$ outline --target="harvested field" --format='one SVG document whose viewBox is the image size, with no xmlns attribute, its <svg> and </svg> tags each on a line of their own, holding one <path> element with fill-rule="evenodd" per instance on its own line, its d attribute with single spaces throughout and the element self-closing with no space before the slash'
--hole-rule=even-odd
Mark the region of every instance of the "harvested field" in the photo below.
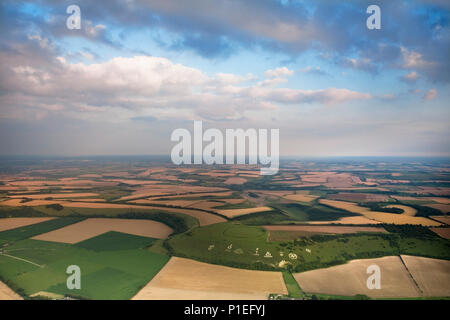
<svg viewBox="0 0 450 320">
<path fill-rule="evenodd" d="M 450 228 L 430 228 L 430 230 L 434 232 L 440 236 L 441 237 L 446 239 L 450 239 Z"/>
<path fill-rule="evenodd" d="M 247 179 L 240 177 L 229 177 L 224 183 L 228 185 L 229 184 L 234 184 L 239 185 L 243 184 L 247 182 Z"/>
<path fill-rule="evenodd" d="M 323 269 L 314 270 L 301 273 L 294 274 L 294 278 L 305 292 L 310 293 L 330 294 L 344 296 L 352 296 L 358 294 L 364 294 L 370 297 L 377 298 L 391 298 L 414 297 L 419 297 L 421 294 L 399 257 L 394 256 L 373 259 L 353 260 L 346 264 Z M 381 289 L 368 289 L 366 283 L 368 278 L 367 269 L 371 265 L 376 265 L 380 267 L 381 275 Z"/>
<path fill-rule="evenodd" d="M 450 225 L 450 216 L 430 216 L 430 218 L 431 218 L 438 221 L 448 225 Z"/>
<path fill-rule="evenodd" d="M 228 197 L 232 195 L 232 191 L 227 191 L 223 192 L 208 192 L 202 193 L 204 192 L 192 194 L 177 195 L 154 197 L 150 198 L 153 200 L 168 199 L 172 199 L 176 200 L 178 198 L 189 198 L 208 197 Z"/>
<path fill-rule="evenodd" d="M 166 299 L 170 293 L 170 299 L 267 299 L 270 293 L 288 294 L 281 272 L 259 271 L 240 269 L 205 263 L 183 258 L 172 257 L 165 267 L 132 299 L 139 300 L 157 300 Z"/>
<path fill-rule="evenodd" d="M 318 226 L 308 225 L 271 225 L 267 226 L 264 226 L 264 229 L 271 231 L 276 231 L 299 232 L 318 233 L 337 234 L 345 234 L 363 232 L 379 232 L 386 233 L 385 229 L 381 227 L 369 227 L 347 226 L 322 226 L 316 225 Z"/>
<path fill-rule="evenodd" d="M 405 265 L 419 287 L 422 296 L 429 297 L 450 297 L 450 261 L 412 256 L 401 255 Z"/>
<path fill-rule="evenodd" d="M 90 197 L 97 196 L 100 194 L 94 193 L 71 193 L 67 192 L 69 193 L 58 193 L 42 194 L 22 195 L 8 196 L 11 198 L 18 198 L 39 199 L 43 199 L 50 198 L 54 199 L 67 198 L 77 198 Z"/>
<path fill-rule="evenodd" d="M 1 218 L 0 221 L 0 232 L 17 228 L 25 226 L 42 222 L 54 219 L 53 217 L 40 217 L 32 218 L 34 217 L 29 218 L 27 217 L 25 218 Z"/>
<path fill-rule="evenodd" d="M 435 202 L 437 202 L 441 204 L 446 204 L 450 205 L 450 198 L 431 197 L 429 198 L 418 198 L 421 199 L 429 199 Z"/>
<path fill-rule="evenodd" d="M 413 217 L 414 216 L 417 214 L 417 210 L 411 207 L 402 205 L 388 205 L 384 207 L 387 208 L 397 208 L 403 211 L 403 213 L 402 214 Z"/>
<path fill-rule="evenodd" d="M 229 218 L 232 218 L 237 216 L 255 213 L 260 212 L 268 211 L 272 211 L 273 209 L 269 207 L 265 206 L 261 206 L 263 207 L 250 208 L 240 209 L 233 209 L 217 210 L 216 212 Z"/>
<path fill-rule="evenodd" d="M 143 206 L 127 204 L 101 203 L 84 202 L 66 201 L 34 200 L 20 204 L 21 199 L 11 199 L 0 203 L 3 205 L 19 207 L 17 206 L 38 206 L 54 204 L 60 204 L 65 207 L 84 208 L 88 208 L 133 209 L 156 210 L 160 210 L 166 212 L 174 212 L 188 215 L 198 219 L 201 226 L 206 225 L 223 222 L 227 221 L 224 218 L 207 212 L 193 209 L 186 209 L 155 206 Z"/>
<path fill-rule="evenodd" d="M 219 201 L 222 201 L 229 204 L 238 204 L 243 202 L 247 200 L 243 199 L 222 199 Z"/>
<path fill-rule="evenodd" d="M 443 213 L 450 213 L 450 205 L 446 204 L 427 204 L 423 205 L 425 206 L 436 209 L 442 212 Z"/>
<path fill-rule="evenodd" d="M 354 217 L 345 217 L 338 219 L 340 220 L 328 221 L 311 221 L 307 223 L 312 224 L 318 224 L 316 225 L 323 224 L 347 224 L 351 225 L 356 224 L 354 225 L 374 224 L 381 224 L 381 222 L 369 219 L 365 217 L 361 216 L 356 216 Z"/>
<path fill-rule="evenodd" d="M 302 194 L 291 194 L 293 195 L 288 195 L 284 196 L 285 199 L 290 200 L 302 202 L 310 202 L 319 197 L 317 196 Z"/>
<path fill-rule="evenodd" d="M 329 199 L 334 200 L 340 200 L 354 202 L 381 202 L 385 201 L 389 199 L 389 197 L 385 195 L 376 194 L 362 193 L 340 193 L 336 194 L 332 194 L 328 196 Z"/>
<path fill-rule="evenodd" d="M 198 202 L 198 200 L 156 200 L 142 199 L 138 199 L 140 200 L 130 201 L 133 203 L 140 204 L 161 205 L 173 206 L 186 207 Z"/>
<path fill-rule="evenodd" d="M 322 199 L 318 202 L 336 208 L 345 210 L 354 213 L 360 214 L 369 219 L 375 220 L 380 222 L 394 224 L 411 224 L 427 226 L 436 226 L 441 225 L 437 222 L 423 217 L 415 217 L 409 216 L 405 214 L 397 214 L 382 212 L 370 211 L 370 208 L 362 207 L 356 204 L 348 202 L 332 200 Z"/>
<path fill-rule="evenodd" d="M 90 218 L 74 224 L 46 233 L 33 237 L 33 239 L 40 240 L 67 243 L 73 244 L 99 235 L 110 231 L 114 231 L 146 237 L 161 239 L 167 238 L 173 231 L 171 228 L 164 224 L 156 221 L 137 219 L 121 219 L 99 218 Z"/>
<path fill-rule="evenodd" d="M 0 300 L 23 300 L 23 298 L 17 294 L 7 286 L 7 285 L 0 281 Z"/>
<path fill-rule="evenodd" d="M 215 201 L 211 201 L 205 200 L 207 201 L 198 201 L 193 204 L 192 204 L 188 207 L 194 208 L 206 210 L 211 210 L 215 207 L 222 206 L 224 205 L 224 203 Z M 216 211 L 218 210 L 214 210 L 212 211 Z"/>
<path fill-rule="evenodd" d="M 152 186 L 149 186 L 138 188 L 129 196 L 122 197 L 117 200 L 129 200 L 139 198 L 149 197 L 153 196 L 176 195 L 180 196 L 182 194 L 190 194 L 211 192 L 218 191 L 224 191 L 228 190 L 224 188 L 214 187 L 191 186 L 189 185 L 156 185 Z"/>
</svg>

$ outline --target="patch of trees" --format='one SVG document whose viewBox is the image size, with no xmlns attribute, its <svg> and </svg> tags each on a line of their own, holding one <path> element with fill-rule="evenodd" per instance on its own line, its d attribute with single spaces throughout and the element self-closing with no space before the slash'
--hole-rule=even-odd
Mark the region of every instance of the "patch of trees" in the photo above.
<svg viewBox="0 0 450 320">
<path fill-rule="evenodd" d="M 385 212 L 389 213 L 400 214 L 404 213 L 402 212 L 404 211 L 398 208 L 388 208 L 383 206 L 387 205 L 386 203 L 372 202 L 368 202 L 370 203 L 365 203 L 360 205 L 371 209 L 371 211 Z"/>
<path fill-rule="evenodd" d="M 119 214 L 116 218 L 131 219 L 144 219 L 157 221 L 165 224 L 172 228 L 175 234 L 186 232 L 189 228 L 184 219 L 174 215 L 162 212 L 152 213 L 128 212 L 129 213 Z"/>
<path fill-rule="evenodd" d="M 390 233 L 394 233 L 397 234 L 402 237 L 426 238 L 434 238 L 438 237 L 435 233 L 431 231 L 427 228 L 420 225 L 402 225 L 386 224 L 382 226 Z"/>
<path fill-rule="evenodd" d="M 9 210 L 0 210 L 0 218 L 19 217 L 42 217 L 46 216 L 46 214 L 40 211 L 35 210 L 31 207 L 20 207 L 20 208 Z"/>
<path fill-rule="evenodd" d="M 47 205 L 44 207 L 55 210 L 56 211 L 60 211 L 64 209 L 64 207 L 60 204 L 51 204 Z"/>
</svg>

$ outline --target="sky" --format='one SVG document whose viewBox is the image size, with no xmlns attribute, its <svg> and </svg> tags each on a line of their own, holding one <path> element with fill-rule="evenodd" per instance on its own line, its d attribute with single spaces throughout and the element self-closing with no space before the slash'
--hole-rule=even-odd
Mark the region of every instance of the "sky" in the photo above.
<svg viewBox="0 0 450 320">
<path fill-rule="evenodd" d="M 275 0 L 158 0 L 64 1 L 58 0 L 16 1 L 2 0 L 0 7 L 0 155 L 100 155 L 169 154 L 174 143 L 170 141 L 171 132 L 179 127 L 193 131 L 193 120 L 202 120 L 204 128 L 280 129 L 280 154 L 286 156 L 450 156 L 449 127 L 450 120 L 449 95 L 450 71 L 449 0 L 378 1 L 350 0 L 345 1 Z M 366 25 L 368 5 L 377 4 L 381 11 L 381 29 L 369 30 Z M 81 29 L 69 29 L 66 22 L 70 15 L 66 11 L 69 5 L 78 5 L 81 13 Z"/>
</svg>

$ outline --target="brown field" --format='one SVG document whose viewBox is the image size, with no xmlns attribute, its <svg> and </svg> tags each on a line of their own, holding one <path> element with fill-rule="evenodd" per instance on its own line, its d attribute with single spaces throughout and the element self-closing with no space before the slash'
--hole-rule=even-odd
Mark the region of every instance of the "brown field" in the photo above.
<svg viewBox="0 0 450 320">
<path fill-rule="evenodd" d="M 38 218 L 1 218 L 0 221 L 0 232 L 3 231 L 17 228 L 25 226 L 42 222 L 54 219 L 53 217 L 42 217 Z"/>
<path fill-rule="evenodd" d="M 404 192 L 423 195 L 427 195 L 446 196 L 450 196 L 450 188 L 440 187 L 418 187 L 417 189 L 409 191 L 406 191 Z"/>
<path fill-rule="evenodd" d="M 422 296 L 431 297 L 450 297 L 450 261 L 412 256 L 408 256 L 402 255 L 401 258 L 402 258 L 412 277 L 413 277 L 420 289 Z"/>
<path fill-rule="evenodd" d="M 421 200 L 422 198 L 407 196 L 400 196 L 392 195 L 391 198 L 402 201 L 403 200 L 410 201 Z"/>
<path fill-rule="evenodd" d="M 80 222 L 46 233 L 34 237 L 31 239 L 67 243 L 73 244 L 99 235 L 111 231 L 126 233 L 146 237 L 161 239 L 167 238 L 173 231 L 171 228 L 164 224 L 156 221 L 137 219 L 123 219 L 101 218 L 90 218 Z"/>
<path fill-rule="evenodd" d="M 274 210 L 271 208 L 266 206 L 262 206 L 262 207 L 251 208 L 239 209 L 233 209 L 217 210 L 216 212 L 229 218 L 234 218 L 232 217 L 243 215 L 260 212 L 269 211 Z"/>
<path fill-rule="evenodd" d="M 267 196 L 270 196 L 283 197 L 287 195 L 290 195 L 294 193 L 293 191 L 279 191 L 261 190 L 248 190 L 248 191 L 253 193 L 260 194 Z"/>
<path fill-rule="evenodd" d="M 135 300 L 158 300 L 170 298 L 175 300 L 180 299 L 267 299 L 270 293 L 288 294 L 281 272 L 259 271 L 240 269 L 205 263 L 183 258 L 172 257 L 162 270 L 140 291 L 132 298 Z"/>
<path fill-rule="evenodd" d="M 38 199 L 42 199 L 51 198 L 55 199 L 64 198 L 77 198 L 90 197 L 97 196 L 100 194 L 94 193 L 71 193 L 67 192 L 69 193 L 58 193 L 42 194 L 22 195 L 8 196 L 11 198 L 21 198 Z"/>
<path fill-rule="evenodd" d="M 7 285 L 0 281 L 0 300 L 23 300 L 23 298 L 17 294 L 7 286 Z"/>
<path fill-rule="evenodd" d="M 441 237 L 446 239 L 450 239 L 450 228 L 430 228 L 430 230 L 434 232 L 440 236 Z"/>
<path fill-rule="evenodd" d="M 102 176 L 98 174 L 82 174 L 84 175 L 79 175 L 78 178 L 101 178 Z"/>
<path fill-rule="evenodd" d="M 358 294 L 364 294 L 370 297 L 377 298 L 419 297 L 421 294 L 399 257 L 395 256 L 373 259 L 367 259 L 353 260 L 346 264 L 337 266 L 294 274 L 294 277 L 304 291 L 308 293 L 331 294 L 345 296 L 352 296 Z M 369 276 L 366 270 L 371 265 L 379 265 L 381 273 L 381 289 L 368 289 L 366 283 Z"/>
<path fill-rule="evenodd" d="M 435 202 L 442 204 L 449 204 L 450 206 L 450 198 L 431 197 L 429 199 Z M 422 199 L 427 199 L 425 198 L 419 198 Z"/>
<path fill-rule="evenodd" d="M 409 216 L 406 214 L 397 214 L 382 212 L 370 211 L 370 208 L 362 207 L 353 203 L 335 200 L 321 199 L 319 202 L 326 205 L 351 212 L 360 214 L 364 216 L 369 219 L 375 220 L 381 222 L 395 224 L 413 224 L 427 226 L 436 226 L 441 225 L 437 222 L 423 217 L 417 217 Z"/>
<path fill-rule="evenodd" d="M 417 210 L 411 207 L 402 205 L 387 205 L 386 208 L 399 208 L 397 209 L 403 210 L 403 212 L 402 214 L 413 217 L 414 216 L 417 214 Z"/>
<path fill-rule="evenodd" d="M 85 202 L 106 202 L 106 200 L 101 198 L 90 198 L 86 199 L 82 198 L 77 198 L 76 201 Z"/>
<path fill-rule="evenodd" d="M 376 194 L 362 193 L 340 193 L 336 194 L 332 194 L 328 196 L 329 199 L 334 200 L 340 200 L 354 202 L 380 202 L 385 201 L 389 199 L 389 197 L 385 195 Z"/>
<path fill-rule="evenodd" d="M 241 203 L 245 201 L 245 199 L 239 199 L 235 198 L 237 199 L 221 199 L 219 200 L 229 204 L 237 204 Z"/>
<path fill-rule="evenodd" d="M 431 218 L 438 221 L 448 225 L 450 225 L 450 216 L 430 216 L 430 218 Z"/>
<path fill-rule="evenodd" d="M 430 207 L 438 210 L 442 212 L 443 213 L 449 213 L 450 211 L 450 205 L 446 204 L 425 204 L 424 206 Z"/>
<path fill-rule="evenodd" d="M 42 200 L 34 200 L 20 204 L 21 199 L 12 199 L 1 202 L 1 205 L 14 206 L 39 206 L 53 204 L 60 204 L 66 207 L 83 208 L 101 208 L 132 209 L 159 210 L 167 212 L 172 212 L 184 214 L 191 216 L 197 219 L 201 226 L 224 222 L 227 220 L 217 215 L 193 209 L 187 209 L 153 206 L 143 206 L 127 204 L 101 203 L 68 201 Z"/>
<path fill-rule="evenodd" d="M 267 226 L 264 226 L 264 229 L 271 231 L 277 231 L 298 232 L 296 231 L 305 232 L 318 233 L 341 234 L 345 234 L 363 232 L 381 232 L 386 233 L 385 229 L 381 227 L 369 227 L 347 226 L 325 226 L 315 225 L 317 226 L 309 225 L 271 225 Z"/>
<path fill-rule="evenodd" d="M 232 195 L 232 191 L 227 191 L 223 192 L 202 192 L 193 194 L 175 195 L 157 197 L 153 197 L 150 199 L 154 200 L 169 199 L 186 198 L 207 197 L 228 197 Z M 225 200 L 227 199 L 222 199 Z"/>
<path fill-rule="evenodd" d="M 205 200 L 207 201 L 197 201 L 189 206 L 190 208 L 194 208 L 206 210 L 211 210 L 215 207 L 222 206 L 225 204 L 223 202 L 211 201 Z M 214 210 L 212 211 L 216 211 L 218 210 Z"/>
<path fill-rule="evenodd" d="M 356 225 L 373 224 L 381 224 L 381 222 L 369 219 L 365 217 L 361 216 L 356 216 L 352 217 L 345 217 L 338 219 L 340 220 L 328 221 L 311 221 L 307 223 L 310 224 L 319 225 L 324 224 L 347 224 L 351 225 L 356 224 Z"/>
<path fill-rule="evenodd" d="M 128 200 L 147 197 L 156 196 L 172 195 L 189 194 L 202 193 L 220 191 L 225 191 L 228 189 L 217 187 L 205 187 L 201 186 L 179 185 L 152 185 L 154 186 L 149 186 L 137 188 L 132 194 L 128 196 L 122 197 L 117 200 Z"/>
<path fill-rule="evenodd" d="M 187 207 L 193 204 L 198 202 L 198 200 L 156 200 L 142 199 L 138 199 L 140 200 L 131 201 L 132 203 L 141 204 L 162 205 L 174 206 L 183 207 Z"/>
<path fill-rule="evenodd" d="M 228 184 L 235 184 L 239 185 L 243 184 L 247 182 L 247 179 L 240 177 L 231 177 L 229 178 L 223 183 Z"/>
<path fill-rule="evenodd" d="M 143 209 L 143 208 L 148 209 L 154 209 L 163 211 L 168 212 L 172 212 L 179 213 L 191 216 L 195 218 L 199 221 L 200 226 L 204 226 L 212 224 L 219 223 L 227 221 L 226 219 L 217 215 L 202 211 L 193 209 L 183 208 L 184 209 L 178 208 L 159 207 L 155 206 L 130 206 L 133 207 Z"/>
<path fill-rule="evenodd" d="M 154 185 L 160 183 L 159 181 L 147 180 L 143 180 L 125 179 L 104 179 L 104 181 L 120 183 L 122 183 L 130 185 Z"/>
</svg>

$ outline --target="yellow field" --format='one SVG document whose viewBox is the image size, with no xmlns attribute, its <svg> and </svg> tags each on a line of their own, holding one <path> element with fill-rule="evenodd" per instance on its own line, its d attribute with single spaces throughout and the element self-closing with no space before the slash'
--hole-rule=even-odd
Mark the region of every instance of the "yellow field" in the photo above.
<svg viewBox="0 0 450 320">
<path fill-rule="evenodd" d="M 90 197 L 97 196 L 100 194 L 94 193 L 71 193 L 67 192 L 69 193 L 61 193 L 41 194 L 26 195 L 22 195 L 8 196 L 11 198 L 21 198 L 38 199 L 42 199 L 51 198 L 55 199 L 64 198 L 77 198 Z"/>
<path fill-rule="evenodd" d="M 430 230 L 434 232 L 443 238 L 448 239 L 450 239 L 450 228 L 430 228 Z"/>
<path fill-rule="evenodd" d="M 442 212 L 443 213 L 449 213 L 450 211 L 450 205 L 446 204 L 425 204 L 424 206 L 430 207 L 438 210 Z"/>
<path fill-rule="evenodd" d="M 260 212 L 269 211 L 274 210 L 271 208 L 266 206 L 262 206 L 262 207 L 251 208 L 239 209 L 233 209 L 217 210 L 216 212 L 229 218 L 231 218 L 237 216 L 243 215 Z"/>
<path fill-rule="evenodd" d="M 171 299 L 175 300 L 184 299 L 267 299 L 270 293 L 288 294 L 281 272 L 258 271 L 241 269 L 234 268 L 204 263 L 184 258 L 172 257 L 162 270 L 140 291 L 132 298 L 136 300 L 152 300 Z"/>
<path fill-rule="evenodd" d="M 406 206 L 402 205 L 387 205 L 386 208 L 397 208 L 403 210 L 403 212 L 402 214 L 409 216 L 415 216 L 417 214 L 417 210 L 411 207 Z"/>
<path fill-rule="evenodd" d="M 430 216 L 430 218 L 431 218 L 438 221 L 448 225 L 450 225 L 450 216 Z"/>
<path fill-rule="evenodd" d="M 25 226 L 42 222 L 54 219 L 53 217 L 41 217 L 37 218 L 1 218 L 0 221 L 0 232 L 3 231 L 17 228 Z"/>
<path fill-rule="evenodd" d="M 358 294 L 364 294 L 370 297 L 377 298 L 419 297 L 421 294 L 398 256 L 390 256 L 376 259 L 353 260 L 346 264 L 337 266 L 294 274 L 294 277 L 304 291 L 308 293 L 331 294 L 345 296 L 352 296 Z M 371 265 L 376 265 L 380 267 L 381 275 L 381 289 L 368 289 L 366 283 L 368 278 L 367 269 Z"/>
<path fill-rule="evenodd" d="M 126 233 L 146 237 L 161 239 L 167 238 L 173 231 L 171 228 L 160 222 L 150 220 L 134 219 L 122 219 L 100 218 L 90 218 L 80 222 L 46 233 L 33 237 L 32 239 L 48 241 L 68 243 L 73 244 L 99 235 L 111 231 Z"/>
<path fill-rule="evenodd" d="M 353 217 L 345 217 L 338 219 L 340 220 L 328 221 L 311 221 L 307 223 L 315 225 L 328 224 L 353 224 L 357 225 L 372 224 L 381 224 L 381 222 L 369 219 L 363 216 L 355 216 Z"/>
<path fill-rule="evenodd" d="M 431 297 L 450 297 L 450 261 L 429 258 L 401 255 L 402 258 L 411 275 L 419 286 L 422 296 Z"/>
<path fill-rule="evenodd" d="M 10 289 L 7 285 L 0 281 L 0 300 L 23 300 L 23 298 Z"/>
<path fill-rule="evenodd" d="M 318 201 L 325 205 L 326 205 L 351 212 L 360 214 L 369 219 L 374 220 L 385 223 L 396 224 L 411 224 L 427 226 L 437 226 L 442 225 L 435 221 L 422 217 L 414 217 L 404 214 L 397 214 L 382 212 L 370 211 L 370 208 L 362 207 L 354 203 L 342 201 L 330 200 L 326 199 L 322 199 Z"/>
<path fill-rule="evenodd" d="M 248 181 L 244 178 L 240 177 L 231 177 L 229 178 L 223 183 L 228 184 L 236 184 L 240 185 L 245 183 L 246 182 Z"/>
</svg>

